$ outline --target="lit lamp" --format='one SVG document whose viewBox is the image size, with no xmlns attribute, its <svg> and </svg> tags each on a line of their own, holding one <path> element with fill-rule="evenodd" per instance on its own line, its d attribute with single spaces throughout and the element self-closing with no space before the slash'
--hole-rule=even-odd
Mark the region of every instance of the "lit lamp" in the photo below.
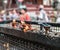
<svg viewBox="0 0 60 50">
<path fill-rule="evenodd" d="M 6 43 L 2 45 L 7 49 L 5 50 L 10 50 L 9 47 L 9 43 Z"/>
<path fill-rule="evenodd" d="M 12 27 L 16 28 L 16 20 L 14 19 L 13 18 Z"/>
</svg>

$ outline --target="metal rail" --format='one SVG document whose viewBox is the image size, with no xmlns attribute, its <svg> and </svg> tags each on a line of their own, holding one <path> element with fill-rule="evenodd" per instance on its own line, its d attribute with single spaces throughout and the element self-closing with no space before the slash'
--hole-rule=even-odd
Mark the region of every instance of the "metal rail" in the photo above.
<svg viewBox="0 0 60 50">
<path fill-rule="evenodd" d="M 59 48 L 52 47 L 41 44 L 36 43 L 22 39 L 20 39 L 16 37 L 9 35 L 5 35 L 2 33 L 4 36 L 0 36 L 0 49 L 3 50 L 57 50 L 58 49 L 59 50 Z"/>
</svg>

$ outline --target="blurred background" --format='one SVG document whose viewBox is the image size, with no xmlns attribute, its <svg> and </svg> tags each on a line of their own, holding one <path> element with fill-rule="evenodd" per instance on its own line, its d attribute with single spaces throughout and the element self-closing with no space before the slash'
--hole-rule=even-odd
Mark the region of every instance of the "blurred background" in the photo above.
<svg viewBox="0 0 60 50">
<path fill-rule="evenodd" d="M 28 12 L 28 14 L 33 18 L 31 19 L 35 19 L 36 14 L 39 9 L 38 10 L 39 5 L 43 5 L 44 6 L 44 10 L 47 12 L 48 16 L 51 21 L 56 22 L 57 18 L 56 20 L 57 16 L 57 15 L 60 11 L 60 0 L 0 0 L 0 10 L 9 10 L 14 9 L 27 8 Z"/>
</svg>

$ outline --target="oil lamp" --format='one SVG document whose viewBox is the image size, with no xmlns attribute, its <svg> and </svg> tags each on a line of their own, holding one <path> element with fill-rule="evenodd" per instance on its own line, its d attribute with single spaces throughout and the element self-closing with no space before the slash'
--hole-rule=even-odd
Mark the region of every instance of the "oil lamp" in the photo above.
<svg viewBox="0 0 60 50">
<path fill-rule="evenodd" d="M 26 23 L 24 30 L 22 31 L 27 32 L 29 29 L 29 27 Z"/>
<path fill-rule="evenodd" d="M 34 29 L 33 30 L 30 24 L 28 24 L 23 21 L 21 21 L 21 26 L 20 26 L 24 32 L 27 32 L 28 30 L 31 30 L 31 31 L 34 30 Z M 22 26 L 22 27 L 21 26 Z"/>
<path fill-rule="evenodd" d="M 47 36 L 49 29 L 50 31 L 50 26 L 43 27 L 45 28 L 45 33 Z"/>
<path fill-rule="evenodd" d="M 16 20 L 14 19 L 13 18 L 12 27 L 16 28 Z"/>
</svg>

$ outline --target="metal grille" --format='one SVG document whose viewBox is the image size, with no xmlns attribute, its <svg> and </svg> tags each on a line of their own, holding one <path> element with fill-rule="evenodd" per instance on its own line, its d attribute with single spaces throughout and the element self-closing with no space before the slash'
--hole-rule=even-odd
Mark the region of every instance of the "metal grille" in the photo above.
<svg viewBox="0 0 60 50">
<path fill-rule="evenodd" d="M 51 27 L 51 30 L 55 32 L 60 32 L 60 27 Z"/>
<path fill-rule="evenodd" d="M 0 37 L 0 50 L 53 50 L 53 48 L 49 48 L 45 46 L 44 46 L 41 44 L 35 43 L 21 39 L 16 38 L 11 36 L 7 36 L 2 34 Z"/>
</svg>

